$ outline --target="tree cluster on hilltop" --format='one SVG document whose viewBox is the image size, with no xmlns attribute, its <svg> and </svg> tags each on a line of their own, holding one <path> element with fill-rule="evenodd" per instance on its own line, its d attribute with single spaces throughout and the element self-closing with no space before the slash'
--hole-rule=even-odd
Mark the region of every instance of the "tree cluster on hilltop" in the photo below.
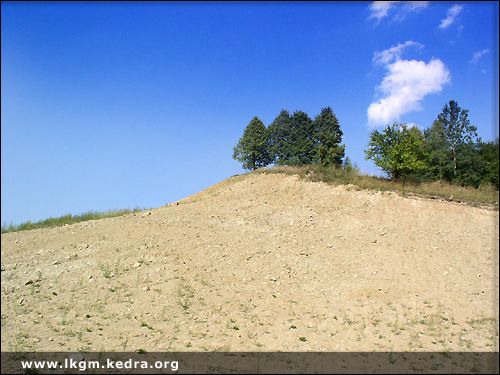
<svg viewBox="0 0 500 375">
<path fill-rule="evenodd" d="M 498 141 L 483 142 L 477 133 L 477 127 L 470 123 L 468 110 L 460 108 L 456 101 L 451 100 L 443 109 L 431 126 L 423 131 L 415 127 L 397 123 L 387 126 L 381 131 L 376 130 L 371 133 L 368 147 L 365 151 L 366 158 L 370 159 L 392 179 L 418 182 L 431 181 L 444 181 L 458 185 L 478 187 L 482 184 L 493 184 L 498 190 L 499 182 L 499 146 Z"/>
<path fill-rule="evenodd" d="M 316 164 L 341 166 L 345 152 L 345 146 L 341 144 L 343 134 L 338 120 L 331 108 L 327 107 L 321 110 L 320 114 L 312 120 L 304 111 L 296 111 L 292 115 L 286 110 L 282 110 L 271 124 L 267 128 L 258 117 L 254 117 L 244 131 L 243 135 L 234 149 L 233 158 L 241 162 L 244 168 L 252 170 L 272 164 L 279 165 L 293 165 Z"/>
<path fill-rule="evenodd" d="M 423 131 L 417 127 L 402 123 L 387 125 L 382 131 L 376 130 L 372 131 L 365 155 L 387 174 L 390 179 L 416 182 L 433 181 L 443 181 L 464 186 L 478 187 L 482 184 L 489 184 L 499 188 L 499 148 L 498 137 L 495 141 L 483 142 L 477 133 L 477 127 L 470 123 L 468 110 L 460 108 L 456 101 L 451 100 L 443 109 L 431 126 Z M 268 127 L 256 116 L 252 119 L 234 149 L 233 158 L 241 162 L 244 168 L 251 170 L 270 165 L 305 165 L 314 164 L 337 167 L 351 163 L 345 156 L 345 146 L 342 142 L 343 133 L 338 119 L 330 107 L 326 107 L 312 120 L 304 111 L 297 111 L 292 114 L 283 109 Z"/>
</svg>

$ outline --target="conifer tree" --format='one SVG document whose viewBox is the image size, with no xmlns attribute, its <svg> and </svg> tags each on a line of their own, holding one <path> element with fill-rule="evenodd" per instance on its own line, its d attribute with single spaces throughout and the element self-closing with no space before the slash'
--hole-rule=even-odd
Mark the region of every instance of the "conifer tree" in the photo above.
<svg viewBox="0 0 500 375">
<path fill-rule="evenodd" d="M 268 128 L 269 138 L 269 152 L 271 161 L 277 165 L 286 165 L 290 159 L 292 153 L 290 140 L 291 118 L 289 112 L 286 110 L 282 110 Z"/>
<path fill-rule="evenodd" d="M 322 109 L 320 114 L 314 119 L 314 137 L 315 141 L 314 160 L 315 162 L 325 166 L 330 165 L 341 166 L 345 153 L 345 145 L 341 144 L 343 134 L 338 119 L 330 107 L 327 107 Z"/>
<path fill-rule="evenodd" d="M 244 131 L 243 135 L 233 150 L 233 159 L 240 161 L 245 169 L 255 170 L 255 169 L 266 166 L 271 162 L 269 154 L 269 141 L 268 132 L 263 122 L 258 117 L 254 117 Z"/>
<path fill-rule="evenodd" d="M 289 158 L 286 163 L 289 165 L 299 165 L 312 164 L 314 160 L 314 129 L 313 122 L 305 112 L 301 111 L 297 111 L 292 115 L 288 141 L 289 153 Z"/>
</svg>

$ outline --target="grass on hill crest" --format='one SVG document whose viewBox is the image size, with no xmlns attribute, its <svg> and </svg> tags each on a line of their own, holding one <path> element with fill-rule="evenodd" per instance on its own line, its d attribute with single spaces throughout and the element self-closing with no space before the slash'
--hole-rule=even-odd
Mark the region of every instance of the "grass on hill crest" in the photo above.
<svg viewBox="0 0 500 375">
<path fill-rule="evenodd" d="M 18 231 L 61 226 L 68 224 L 72 224 L 85 221 L 120 216 L 131 213 L 141 211 L 143 210 L 137 208 L 132 210 L 128 209 L 112 210 L 103 212 L 91 211 L 77 215 L 68 214 L 60 217 L 50 217 L 46 219 L 34 222 L 29 221 L 16 225 L 11 224 L 9 225 L 2 225 L 1 230 L 1 234 L 5 233 Z"/>
<path fill-rule="evenodd" d="M 334 185 L 353 185 L 360 189 L 384 191 L 395 191 L 404 195 L 415 195 L 433 199 L 439 198 L 457 202 L 462 202 L 473 205 L 484 205 L 498 208 L 499 192 L 493 186 L 482 186 L 477 189 L 470 187 L 464 187 L 443 182 L 428 182 L 418 183 L 394 181 L 379 177 L 364 175 L 354 168 L 346 170 L 346 169 L 316 165 L 307 165 L 303 166 L 280 166 L 269 168 L 263 168 L 256 171 L 256 173 L 280 173 L 290 175 L 297 175 L 301 178 L 310 181 L 323 182 Z"/>
<path fill-rule="evenodd" d="M 342 168 L 326 167 L 315 165 L 307 165 L 305 166 L 282 166 L 258 169 L 253 173 L 277 173 L 289 175 L 297 175 L 301 178 L 310 181 L 323 182 L 334 185 L 352 185 L 360 189 L 383 191 L 395 191 L 403 195 L 415 195 L 434 199 L 438 198 L 470 204 L 487 206 L 498 210 L 499 191 L 489 186 L 476 189 L 469 187 L 463 187 L 442 182 L 408 183 L 393 181 L 378 177 L 360 174 L 355 168 L 347 170 Z M 90 220 L 120 216 L 135 212 L 144 211 L 137 208 L 132 210 L 128 209 L 115 210 L 103 212 L 90 211 L 79 215 L 66 215 L 59 217 L 52 217 L 34 222 L 29 221 L 16 225 L 2 225 L 1 234 L 5 233 L 26 230 L 55 227 Z"/>
</svg>

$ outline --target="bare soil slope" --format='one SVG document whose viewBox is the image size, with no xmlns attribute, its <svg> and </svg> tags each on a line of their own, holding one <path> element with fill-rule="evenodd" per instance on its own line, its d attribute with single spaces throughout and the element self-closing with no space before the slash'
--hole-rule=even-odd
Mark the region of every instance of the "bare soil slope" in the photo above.
<svg viewBox="0 0 500 375">
<path fill-rule="evenodd" d="M 2 350 L 71 351 L 81 350 L 146 351 L 230 350 L 235 351 L 414 351 L 498 351 L 498 212 L 441 201 L 405 198 L 392 193 L 361 191 L 300 180 L 295 176 L 251 174 L 234 177 L 178 203 L 141 213 L 48 229 L 2 234 L 1 338 Z"/>
</svg>

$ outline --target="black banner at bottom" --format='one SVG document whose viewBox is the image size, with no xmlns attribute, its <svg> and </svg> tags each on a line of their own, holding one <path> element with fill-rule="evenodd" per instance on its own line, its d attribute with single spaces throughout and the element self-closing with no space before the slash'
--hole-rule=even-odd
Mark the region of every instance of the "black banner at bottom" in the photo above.
<svg viewBox="0 0 500 375">
<path fill-rule="evenodd" d="M 499 373 L 498 352 L 332 352 L 159 352 L 155 353 L 105 352 L 1 352 L 1 373 L 78 374 L 127 374 L 146 373 L 150 374 L 171 373 L 257 374 L 261 373 L 274 374 L 299 373 Z"/>
</svg>

